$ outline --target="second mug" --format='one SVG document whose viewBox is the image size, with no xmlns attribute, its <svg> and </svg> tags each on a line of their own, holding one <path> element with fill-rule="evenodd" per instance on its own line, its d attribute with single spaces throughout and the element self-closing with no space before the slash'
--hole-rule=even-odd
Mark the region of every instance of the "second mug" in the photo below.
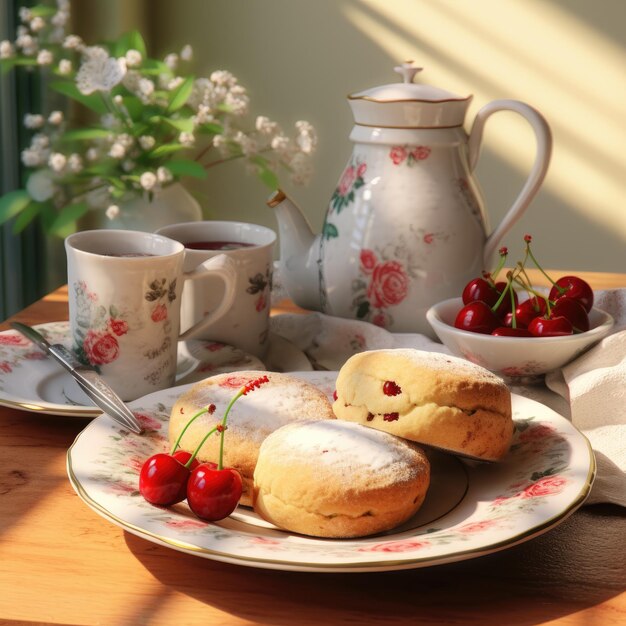
<svg viewBox="0 0 626 626">
<path fill-rule="evenodd" d="M 175 224 L 160 228 L 157 233 L 181 242 L 185 247 L 184 270 L 189 271 L 200 263 L 219 254 L 225 254 L 235 263 L 238 276 L 235 299 L 228 314 L 210 327 L 206 333 L 200 334 L 199 338 L 217 341 L 239 348 L 262 359 L 266 355 L 269 345 L 269 329 L 270 295 L 273 265 L 273 255 L 276 233 L 271 229 L 255 224 L 230 221 L 202 221 Z M 181 304 L 181 330 L 191 327 L 215 309 L 222 299 L 224 291 L 223 282 L 209 278 L 204 280 L 185 284 Z"/>
</svg>

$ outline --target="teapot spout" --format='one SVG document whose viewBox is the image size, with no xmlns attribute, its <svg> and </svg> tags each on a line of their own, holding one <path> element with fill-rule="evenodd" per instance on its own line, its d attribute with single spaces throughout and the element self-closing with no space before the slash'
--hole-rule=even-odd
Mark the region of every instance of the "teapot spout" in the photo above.
<svg viewBox="0 0 626 626">
<path fill-rule="evenodd" d="M 323 311 L 320 284 L 320 272 L 319 265 L 321 237 L 314 234 L 309 223 L 298 207 L 292 202 L 282 190 L 277 190 L 267 201 L 267 205 L 274 209 L 279 229 L 279 248 L 280 254 L 279 267 L 281 279 L 290 297 L 299 306 L 310 310 Z"/>
</svg>

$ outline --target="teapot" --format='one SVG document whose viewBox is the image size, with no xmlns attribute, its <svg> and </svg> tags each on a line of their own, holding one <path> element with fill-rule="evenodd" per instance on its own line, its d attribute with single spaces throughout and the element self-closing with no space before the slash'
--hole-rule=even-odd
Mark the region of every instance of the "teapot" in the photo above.
<svg viewBox="0 0 626 626">
<path fill-rule="evenodd" d="M 460 295 L 465 284 L 489 267 L 500 240 L 522 215 L 538 191 L 549 165 L 552 143 L 549 125 L 539 112 L 525 103 L 506 99 L 493 101 L 479 110 L 468 135 L 464 129 L 464 118 L 472 96 L 461 97 L 440 88 L 412 82 L 416 73 L 422 70 L 408 61 L 395 68 L 404 80 L 348 95 L 355 123 L 350 135 L 355 147 L 331 197 L 320 235 L 315 235 L 299 208 L 279 189 L 266 202 L 276 212 L 280 241 L 279 274 L 290 297 L 298 306 L 336 316 L 370 322 L 393 332 L 416 332 L 435 337 L 424 313 L 437 301 Z M 499 225 L 492 232 L 477 181 L 472 176 L 478 161 L 485 122 L 494 113 L 502 110 L 517 112 L 531 124 L 536 137 L 536 156 L 526 183 Z"/>
</svg>

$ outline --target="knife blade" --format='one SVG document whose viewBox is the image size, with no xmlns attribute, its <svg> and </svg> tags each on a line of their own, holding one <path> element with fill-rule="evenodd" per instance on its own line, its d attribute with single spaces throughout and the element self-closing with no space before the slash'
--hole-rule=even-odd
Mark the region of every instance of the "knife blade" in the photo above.
<svg viewBox="0 0 626 626">
<path fill-rule="evenodd" d="M 51 344 L 35 329 L 25 324 L 18 322 L 11 322 L 11 327 L 19 332 L 34 343 L 42 350 L 51 356 L 69 372 L 83 390 L 99 408 L 125 427 L 138 434 L 142 433 L 143 429 L 132 412 L 94 368 L 82 364 L 71 351 L 61 344 Z"/>
</svg>

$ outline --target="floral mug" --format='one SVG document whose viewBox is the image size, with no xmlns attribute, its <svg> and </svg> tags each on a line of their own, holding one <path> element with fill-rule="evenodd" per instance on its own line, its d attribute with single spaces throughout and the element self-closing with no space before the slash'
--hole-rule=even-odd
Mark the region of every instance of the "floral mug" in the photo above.
<svg viewBox="0 0 626 626">
<path fill-rule="evenodd" d="M 270 295 L 273 265 L 273 250 L 277 235 L 273 230 L 256 224 L 231 221 L 202 221 L 174 224 L 158 229 L 158 233 L 181 242 L 185 245 L 185 258 L 184 267 L 186 271 L 215 256 L 225 254 L 234 262 L 238 276 L 237 291 L 234 304 L 227 315 L 198 334 L 203 339 L 219 341 L 239 348 L 250 354 L 262 358 L 266 355 L 269 347 L 269 327 Z M 223 288 L 208 281 L 186 284 L 183 291 L 181 309 L 181 326 L 183 330 L 197 323 L 218 306 L 222 297 Z"/>
<path fill-rule="evenodd" d="M 70 326 L 74 351 L 81 362 L 95 367 L 125 402 L 171 386 L 175 382 L 178 340 L 196 337 L 227 314 L 235 299 L 237 279 L 235 264 L 223 254 L 197 264 L 187 272 L 183 271 L 184 247 L 181 243 L 160 235 L 135 231 L 111 230 L 94 230 L 75 233 L 66 238 L 65 243 L 68 265 L 68 291 Z M 183 283 L 203 282 L 209 276 L 220 280 L 224 285 L 219 304 L 211 314 L 180 334 L 180 308 Z"/>
</svg>

